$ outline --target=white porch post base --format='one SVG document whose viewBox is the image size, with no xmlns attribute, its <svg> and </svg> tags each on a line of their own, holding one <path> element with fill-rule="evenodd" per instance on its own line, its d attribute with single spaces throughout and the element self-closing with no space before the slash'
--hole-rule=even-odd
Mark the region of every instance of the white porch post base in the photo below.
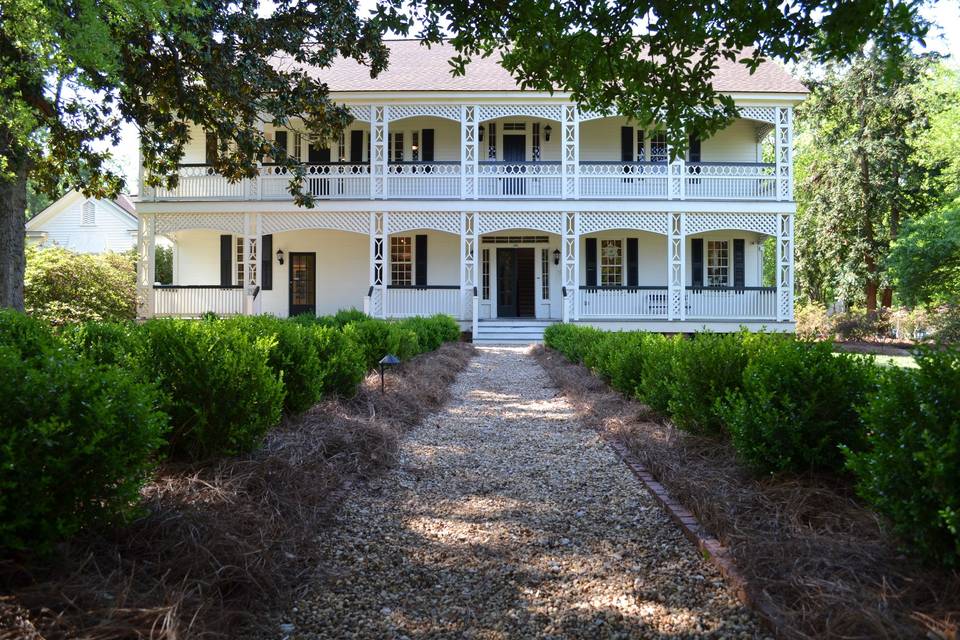
<svg viewBox="0 0 960 640">
<path fill-rule="evenodd" d="M 138 317 L 145 319 L 153 318 L 155 314 L 155 293 L 153 288 L 155 277 L 155 246 L 156 218 L 155 214 L 141 213 L 139 217 L 138 234 L 137 289 Z"/>
</svg>

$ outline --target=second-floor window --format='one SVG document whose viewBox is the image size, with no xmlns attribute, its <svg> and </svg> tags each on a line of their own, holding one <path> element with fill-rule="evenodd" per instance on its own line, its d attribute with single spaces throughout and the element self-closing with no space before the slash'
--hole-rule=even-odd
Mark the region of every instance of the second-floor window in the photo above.
<svg viewBox="0 0 960 640">
<path fill-rule="evenodd" d="M 391 134 L 393 141 L 392 145 L 391 161 L 396 162 L 402 162 L 404 159 L 404 134 L 401 132 L 398 132 Z"/>
<path fill-rule="evenodd" d="M 727 241 L 708 241 L 707 246 L 707 253 L 706 278 L 708 286 L 727 286 L 729 279 L 729 247 Z"/>
<path fill-rule="evenodd" d="M 665 132 L 655 132 L 651 138 L 650 155 L 650 161 L 664 163 L 668 162 L 669 156 L 666 136 Z"/>
<path fill-rule="evenodd" d="M 391 284 L 397 286 L 411 286 L 413 282 L 413 241 L 412 237 L 406 236 L 390 236 Z"/>
<path fill-rule="evenodd" d="M 600 253 L 600 285 L 605 287 L 614 286 L 621 286 L 623 281 L 623 260 L 622 241 L 618 239 L 607 239 L 601 240 Z"/>
</svg>

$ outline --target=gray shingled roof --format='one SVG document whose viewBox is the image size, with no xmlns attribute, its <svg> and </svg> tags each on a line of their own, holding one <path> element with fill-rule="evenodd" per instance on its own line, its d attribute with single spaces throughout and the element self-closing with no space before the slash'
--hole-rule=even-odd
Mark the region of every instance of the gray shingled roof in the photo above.
<svg viewBox="0 0 960 640">
<path fill-rule="evenodd" d="M 370 78 L 369 69 L 352 60 L 339 59 L 329 68 L 309 69 L 312 76 L 327 83 L 333 92 L 373 91 L 519 91 L 517 84 L 507 71 L 500 66 L 498 56 L 475 60 L 469 65 L 465 76 L 452 76 L 449 61 L 455 51 L 449 44 L 437 45 L 428 48 L 415 40 L 394 40 L 386 42 L 390 48 L 390 66 L 376 78 Z M 776 62 L 765 62 L 752 75 L 743 64 L 720 60 L 712 83 L 717 90 L 726 93 L 749 92 L 784 93 L 807 93 L 807 89 Z"/>
</svg>

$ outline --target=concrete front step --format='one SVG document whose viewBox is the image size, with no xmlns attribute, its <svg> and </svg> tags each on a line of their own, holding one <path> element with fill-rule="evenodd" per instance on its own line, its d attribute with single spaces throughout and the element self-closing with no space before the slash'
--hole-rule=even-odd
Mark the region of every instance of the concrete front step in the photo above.
<svg viewBox="0 0 960 640">
<path fill-rule="evenodd" d="M 478 333 L 473 342 L 477 344 L 526 344 L 543 342 L 543 331 L 552 323 L 547 321 L 517 320 L 492 320 L 490 321 L 481 321 L 478 326 Z"/>
</svg>

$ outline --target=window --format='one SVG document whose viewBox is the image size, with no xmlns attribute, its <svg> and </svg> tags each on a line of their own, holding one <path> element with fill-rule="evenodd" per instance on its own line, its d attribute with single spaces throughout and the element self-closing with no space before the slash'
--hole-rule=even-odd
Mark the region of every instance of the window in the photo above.
<svg viewBox="0 0 960 640">
<path fill-rule="evenodd" d="M 207 132 L 205 142 L 205 164 L 210 165 L 214 164 L 216 162 L 218 154 L 218 142 L 216 133 L 211 132 Z"/>
<path fill-rule="evenodd" d="M 346 140 L 345 133 L 341 131 L 338 141 L 338 151 L 337 162 L 344 162 L 347 160 L 346 149 Z"/>
<path fill-rule="evenodd" d="M 393 139 L 392 152 L 392 162 L 402 162 L 404 159 L 404 134 L 399 132 L 392 134 Z"/>
<path fill-rule="evenodd" d="M 666 163 L 669 158 L 666 136 L 665 132 L 656 132 L 651 139 L 650 158 L 650 162 L 655 162 Z"/>
<path fill-rule="evenodd" d="M 541 298 L 544 300 L 549 300 L 550 296 L 549 269 L 550 271 L 549 249 L 545 248 L 541 248 Z"/>
<path fill-rule="evenodd" d="M 636 161 L 640 162 L 644 162 L 646 158 L 645 139 L 645 133 L 643 129 L 638 129 L 636 133 Z"/>
<path fill-rule="evenodd" d="M 391 262 L 391 284 L 397 286 L 411 286 L 413 283 L 413 257 L 412 238 L 408 236 L 393 236 L 390 238 L 391 250 L 390 258 Z"/>
<path fill-rule="evenodd" d="M 236 263 L 236 285 L 244 285 L 244 238 L 238 235 L 235 239 Z"/>
<path fill-rule="evenodd" d="M 540 124 L 535 122 L 532 126 L 532 160 L 536 161 L 540 160 L 541 155 L 540 134 Z"/>
<path fill-rule="evenodd" d="M 526 131 L 526 123 L 503 123 L 503 131 Z"/>
<path fill-rule="evenodd" d="M 600 272 L 601 278 L 600 285 L 605 287 L 614 286 L 621 286 L 623 281 L 622 240 L 606 240 L 601 240 L 600 263 Z"/>
<path fill-rule="evenodd" d="M 274 145 L 277 149 L 285 154 L 288 152 L 288 135 L 287 131 L 276 131 L 274 134 Z M 274 162 L 278 159 L 279 155 L 278 153 L 278 157 L 273 158 Z"/>
<path fill-rule="evenodd" d="M 488 126 L 489 135 L 488 140 L 488 160 L 496 160 L 497 152 L 497 134 L 496 123 L 491 122 Z"/>
<path fill-rule="evenodd" d="M 419 139 L 420 135 L 418 130 L 411 133 L 412 137 L 411 141 L 412 143 L 411 150 L 411 160 L 415 162 L 419 161 L 419 150 L 420 146 Z"/>
<path fill-rule="evenodd" d="M 729 281 L 729 249 L 727 241 L 708 241 L 707 246 L 707 286 L 727 286 Z"/>
<path fill-rule="evenodd" d="M 81 224 L 84 225 L 96 225 L 95 203 L 91 201 L 87 201 L 82 205 Z"/>
<path fill-rule="evenodd" d="M 483 249 L 481 255 L 482 283 L 482 297 L 485 301 L 490 299 L 490 249 Z"/>
</svg>

